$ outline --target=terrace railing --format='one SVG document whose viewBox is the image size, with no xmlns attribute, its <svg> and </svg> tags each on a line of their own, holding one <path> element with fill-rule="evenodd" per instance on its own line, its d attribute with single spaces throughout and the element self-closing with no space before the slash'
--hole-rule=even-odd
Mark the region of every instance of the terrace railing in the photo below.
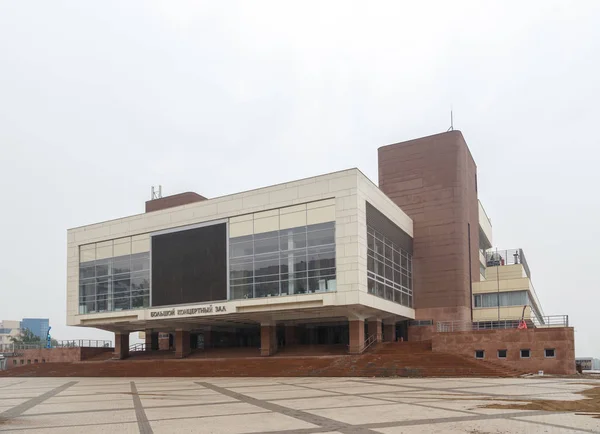
<svg viewBox="0 0 600 434">
<path fill-rule="evenodd" d="M 82 339 L 78 340 L 66 340 L 54 341 L 51 348 L 100 348 L 98 347 L 108 348 L 112 348 L 112 341 L 108 340 L 93 340 Z M 18 351 L 36 349 L 46 349 L 46 342 L 40 342 L 38 343 L 13 343 L 0 345 L 0 353 L 17 353 Z"/>
<path fill-rule="evenodd" d="M 517 328 L 522 318 L 506 318 L 501 320 L 485 321 L 441 321 L 436 323 L 436 331 L 441 332 L 475 331 L 482 330 L 505 329 Z M 526 319 L 527 326 L 531 328 L 542 328 L 565 327 L 569 327 L 569 320 L 568 315 L 556 315 L 552 316 L 546 316 L 539 318 L 535 317 Z"/>
<path fill-rule="evenodd" d="M 531 278 L 530 270 L 522 248 L 515 249 L 495 250 L 488 250 L 486 253 L 486 267 L 522 264 L 528 278 Z"/>
</svg>

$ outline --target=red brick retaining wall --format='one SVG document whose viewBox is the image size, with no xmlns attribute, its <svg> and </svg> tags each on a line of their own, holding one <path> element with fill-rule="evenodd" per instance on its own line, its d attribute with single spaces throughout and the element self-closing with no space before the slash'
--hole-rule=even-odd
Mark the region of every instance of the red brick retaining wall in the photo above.
<svg viewBox="0 0 600 434">
<path fill-rule="evenodd" d="M 436 333 L 432 334 L 432 348 L 434 352 L 440 352 L 463 355 L 475 358 L 475 350 L 485 350 L 484 359 L 509 367 L 529 372 L 536 373 L 541 370 L 549 374 L 564 374 L 569 375 L 575 373 L 574 329 L 570 327 L 562 327 L 558 328 L 539 328 L 523 330 L 513 329 Z M 555 357 L 551 358 L 545 357 L 545 349 L 555 349 Z M 521 358 L 521 349 L 530 349 L 530 358 Z M 506 359 L 498 358 L 498 350 L 508 350 Z"/>
<path fill-rule="evenodd" d="M 16 356 L 7 357 L 7 368 L 9 369 L 14 367 L 28 364 L 66 362 L 73 362 L 85 360 L 105 352 L 112 352 L 113 348 L 86 348 L 75 347 L 71 348 L 49 348 L 20 350 Z"/>
</svg>

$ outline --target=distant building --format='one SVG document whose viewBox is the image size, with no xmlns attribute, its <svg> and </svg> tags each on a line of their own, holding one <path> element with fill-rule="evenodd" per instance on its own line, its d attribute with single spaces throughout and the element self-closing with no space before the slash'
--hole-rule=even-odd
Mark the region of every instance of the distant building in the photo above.
<svg viewBox="0 0 600 434">
<path fill-rule="evenodd" d="M 580 357 L 576 359 L 576 365 L 579 371 L 600 371 L 600 359 L 589 357 Z"/>
<path fill-rule="evenodd" d="M 21 329 L 29 329 L 32 333 L 40 338 L 40 339 L 45 340 L 48 332 L 49 326 L 49 318 L 24 318 L 21 322 Z"/>
<path fill-rule="evenodd" d="M 11 338 L 15 338 L 21 335 L 21 322 L 12 320 L 0 320 L 0 345 L 3 345 L 13 343 Z"/>
<path fill-rule="evenodd" d="M 12 320 L 0 320 L 0 345 L 8 344 L 12 343 L 12 338 L 20 337 L 25 329 L 29 329 L 32 333 L 43 341 L 46 339 L 49 327 L 49 318 L 24 318 L 20 321 Z"/>
</svg>

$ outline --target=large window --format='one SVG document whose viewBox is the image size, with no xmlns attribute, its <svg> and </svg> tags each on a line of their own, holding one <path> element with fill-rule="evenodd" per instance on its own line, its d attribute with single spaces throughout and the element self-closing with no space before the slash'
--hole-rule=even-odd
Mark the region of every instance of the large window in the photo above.
<svg viewBox="0 0 600 434">
<path fill-rule="evenodd" d="M 80 263 L 79 276 L 79 313 L 83 314 L 96 312 L 115 311 L 148 307 L 150 294 L 150 268 L 149 253 L 147 252 Z"/>
<path fill-rule="evenodd" d="M 368 255 L 367 260 L 368 282 L 368 289 L 369 293 L 412 308 L 413 302 L 412 279 L 412 255 L 373 228 L 368 225 L 367 232 Z"/>
<path fill-rule="evenodd" d="M 230 239 L 230 299 L 265 297 L 331 291 L 336 290 L 335 245 L 335 223 L 331 222 L 233 238 Z"/>
<path fill-rule="evenodd" d="M 499 292 L 483 294 L 478 294 L 474 295 L 474 306 L 477 308 L 483 308 L 498 307 L 498 301 L 501 306 L 519 306 L 528 305 L 529 301 L 527 291 L 513 291 L 511 292 Z"/>
</svg>

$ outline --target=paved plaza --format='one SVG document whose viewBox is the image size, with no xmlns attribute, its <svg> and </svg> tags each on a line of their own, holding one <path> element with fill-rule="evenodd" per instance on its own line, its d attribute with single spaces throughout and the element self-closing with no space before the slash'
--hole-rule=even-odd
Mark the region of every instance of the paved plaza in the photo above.
<svg viewBox="0 0 600 434">
<path fill-rule="evenodd" d="M 508 408 L 483 408 L 491 404 L 513 404 L 529 400 L 571 401 L 585 399 L 579 392 L 600 385 L 600 381 L 552 378 L 507 379 L 471 378 L 460 379 L 410 378 L 195 378 L 14 378 L 0 378 L 0 432 L 57 433 L 252 433 L 266 432 L 291 434 L 316 433 L 505 433 L 517 432 L 538 433 L 600 433 L 600 419 L 588 414 Z"/>
</svg>

